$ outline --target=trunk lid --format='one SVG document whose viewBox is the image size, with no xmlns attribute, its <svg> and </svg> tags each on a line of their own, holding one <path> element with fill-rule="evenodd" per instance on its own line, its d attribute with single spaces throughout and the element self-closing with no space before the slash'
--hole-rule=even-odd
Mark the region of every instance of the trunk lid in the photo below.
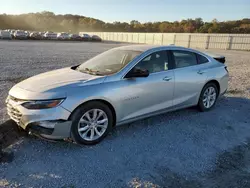
<svg viewBox="0 0 250 188">
<path fill-rule="evenodd" d="M 225 56 L 220 55 L 216 54 L 208 53 L 205 52 L 205 54 L 209 55 L 211 57 L 221 63 L 225 64 L 226 58 L 225 60 Z"/>
</svg>

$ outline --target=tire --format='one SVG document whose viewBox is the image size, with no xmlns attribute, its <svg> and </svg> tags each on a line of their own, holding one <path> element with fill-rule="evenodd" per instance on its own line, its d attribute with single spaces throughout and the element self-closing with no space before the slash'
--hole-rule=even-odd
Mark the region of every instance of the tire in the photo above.
<svg viewBox="0 0 250 188">
<path fill-rule="evenodd" d="M 72 123 L 71 130 L 71 136 L 74 142 L 79 143 L 77 144 L 93 145 L 98 143 L 104 139 L 111 130 L 113 126 L 113 116 L 112 112 L 108 106 L 101 102 L 95 101 L 94 102 L 90 102 L 83 105 L 77 108 L 73 113 L 70 119 L 71 119 Z M 98 117 L 98 113 L 101 114 L 103 113 L 103 115 L 101 118 L 103 118 L 102 122 L 106 117 L 107 121 L 102 124 L 107 124 L 104 126 L 102 131 L 101 125 L 97 125 L 98 119 L 94 122 L 93 121 L 91 125 L 90 122 L 95 120 L 93 120 L 89 121 L 86 117 L 90 117 L 92 120 L 94 115 L 94 111 L 95 109 L 97 115 Z M 80 127 L 81 128 L 87 128 L 87 131 L 83 131 L 81 135 L 79 132 Z M 96 138 L 91 139 L 91 136 L 93 130 Z M 102 133 L 101 135 L 96 134 L 98 130 L 99 134 Z M 79 124 L 80 120 L 85 122 L 80 123 Z M 85 123 L 87 119 L 89 123 Z M 82 138 L 84 137 L 83 134 L 87 138 Z M 87 139 L 88 135 L 90 137 Z M 89 114 L 89 116 L 86 115 Z"/>
<path fill-rule="evenodd" d="M 199 110 L 203 112 L 211 110 L 215 105 L 219 94 L 218 89 L 216 85 L 217 84 L 211 83 L 207 83 L 209 84 L 206 84 L 203 88 L 199 98 L 199 101 L 197 107 L 198 105 Z M 215 97 L 209 96 L 212 98 L 210 98 L 211 100 L 205 99 L 206 94 L 208 93 L 205 93 L 209 91 L 208 88 L 212 88 L 214 89 Z M 207 101 L 211 102 L 210 105 L 209 106 L 207 102 L 203 102 L 206 101 Z M 212 102 L 210 101 L 214 101 Z"/>
</svg>

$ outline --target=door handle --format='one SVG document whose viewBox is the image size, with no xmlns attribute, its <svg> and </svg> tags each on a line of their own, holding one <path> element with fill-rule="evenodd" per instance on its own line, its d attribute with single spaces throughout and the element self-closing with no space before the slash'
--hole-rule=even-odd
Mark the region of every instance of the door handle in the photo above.
<svg viewBox="0 0 250 188">
<path fill-rule="evenodd" d="M 201 75 L 205 73 L 206 71 L 199 70 L 197 73 Z"/>
<path fill-rule="evenodd" d="M 173 79 L 171 77 L 167 77 L 167 76 L 162 79 L 165 81 L 169 81 Z"/>
</svg>

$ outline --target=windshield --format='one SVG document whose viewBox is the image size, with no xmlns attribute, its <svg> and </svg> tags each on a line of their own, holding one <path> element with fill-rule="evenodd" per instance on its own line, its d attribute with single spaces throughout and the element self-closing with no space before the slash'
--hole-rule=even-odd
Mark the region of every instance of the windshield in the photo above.
<svg viewBox="0 0 250 188">
<path fill-rule="evenodd" d="M 79 71 L 91 74 L 102 75 L 108 75 L 113 74 L 119 71 L 124 67 L 137 56 L 142 53 L 140 51 L 124 50 L 117 49 L 113 49 L 100 54 L 93 58 L 80 65 L 77 69 Z"/>
</svg>

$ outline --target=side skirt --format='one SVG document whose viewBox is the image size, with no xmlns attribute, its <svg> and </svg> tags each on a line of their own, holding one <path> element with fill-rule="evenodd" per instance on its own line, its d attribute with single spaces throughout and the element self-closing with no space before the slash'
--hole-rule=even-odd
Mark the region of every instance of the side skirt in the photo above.
<svg viewBox="0 0 250 188">
<path fill-rule="evenodd" d="M 118 126 L 133 122 L 139 120 L 144 119 L 146 118 L 155 116 L 169 112 L 175 111 L 186 108 L 191 107 L 196 105 L 187 105 L 185 106 L 180 106 L 182 107 L 178 106 L 180 107 L 177 106 L 166 109 L 161 110 L 147 114 L 133 118 L 119 122 L 117 122 L 116 126 Z"/>
</svg>

